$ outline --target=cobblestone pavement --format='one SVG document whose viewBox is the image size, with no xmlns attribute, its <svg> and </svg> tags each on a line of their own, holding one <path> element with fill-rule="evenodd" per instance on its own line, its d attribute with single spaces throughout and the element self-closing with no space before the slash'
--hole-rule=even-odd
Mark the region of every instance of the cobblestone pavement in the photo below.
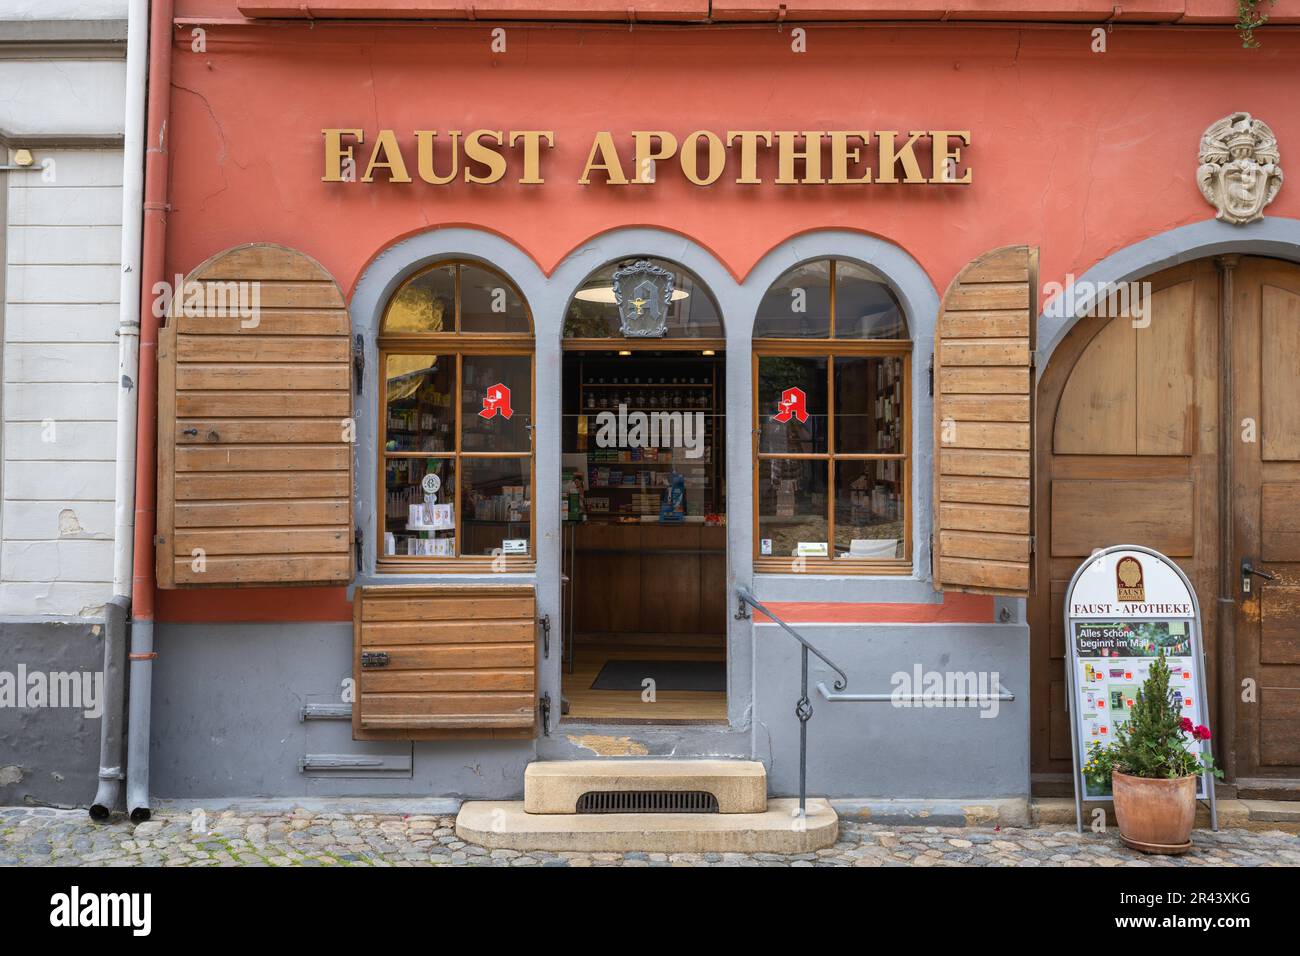
<svg viewBox="0 0 1300 956">
<path fill-rule="evenodd" d="M 1069 827 L 1018 829 L 894 826 L 843 821 L 839 840 L 833 847 L 793 857 L 771 854 L 564 853 L 490 850 L 458 840 L 452 816 L 297 811 L 211 811 L 200 817 L 173 811 L 159 812 L 151 821 L 136 826 L 121 818 L 107 824 L 91 823 L 84 811 L 0 807 L 0 865 L 185 866 L 535 866 L 566 867 L 609 866 L 1056 866 L 1300 865 L 1300 836 L 1277 831 L 1197 830 L 1194 835 L 1195 850 L 1180 858 L 1146 856 L 1122 847 L 1115 832 L 1078 835 Z"/>
</svg>

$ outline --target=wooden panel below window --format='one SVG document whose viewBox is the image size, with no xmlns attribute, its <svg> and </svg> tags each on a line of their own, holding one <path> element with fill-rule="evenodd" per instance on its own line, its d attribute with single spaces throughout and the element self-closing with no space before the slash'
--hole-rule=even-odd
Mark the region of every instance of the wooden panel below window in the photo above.
<svg viewBox="0 0 1300 956">
<path fill-rule="evenodd" d="M 357 739 L 430 739 L 534 736 L 536 724 L 537 651 L 535 597 L 532 587 L 465 586 L 461 587 L 415 587 L 397 585 L 359 588 L 354 603 L 354 674 L 357 692 L 353 706 L 353 736 Z M 362 651 L 387 655 L 387 661 L 379 666 L 362 667 Z"/>
</svg>

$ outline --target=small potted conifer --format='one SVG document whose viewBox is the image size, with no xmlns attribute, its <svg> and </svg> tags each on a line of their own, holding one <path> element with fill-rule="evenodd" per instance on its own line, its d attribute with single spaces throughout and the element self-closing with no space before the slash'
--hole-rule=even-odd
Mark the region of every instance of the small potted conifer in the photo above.
<svg viewBox="0 0 1300 956">
<path fill-rule="evenodd" d="M 1211 738 L 1209 729 L 1183 716 L 1169 690 L 1170 671 L 1162 650 L 1153 663 L 1131 710 L 1128 721 L 1117 729 L 1114 740 L 1107 745 L 1093 744 L 1083 774 L 1096 784 L 1110 784 L 1121 838 L 1126 845 L 1149 853 L 1180 854 L 1191 848 L 1190 834 L 1194 824 L 1197 778 L 1206 772 L 1223 777 L 1200 743 Z M 1188 749 L 1189 738 L 1197 745 Z"/>
</svg>

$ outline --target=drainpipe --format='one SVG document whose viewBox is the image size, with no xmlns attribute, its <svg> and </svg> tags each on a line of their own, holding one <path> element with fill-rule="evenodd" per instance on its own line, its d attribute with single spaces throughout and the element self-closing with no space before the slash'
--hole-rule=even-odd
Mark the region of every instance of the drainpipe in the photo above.
<svg viewBox="0 0 1300 956">
<path fill-rule="evenodd" d="M 132 822 L 142 822 L 150 818 L 149 761 L 153 635 L 155 586 L 154 547 L 156 496 L 157 352 L 159 322 L 152 307 L 155 285 L 164 281 L 168 161 L 167 144 L 171 77 L 173 0 L 154 0 L 151 9 L 149 67 L 141 287 L 146 298 L 140 310 L 140 352 L 135 459 L 135 501 L 128 749 L 127 806 Z"/>
<path fill-rule="evenodd" d="M 124 722 L 126 625 L 131 599 L 134 524 L 138 357 L 139 353 L 140 273 L 144 163 L 143 151 L 148 55 L 148 0 L 129 0 L 127 34 L 119 300 L 119 368 L 116 421 L 113 559 L 113 596 L 107 606 L 104 645 L 104 701 L 97 791 L 89 811 L 92 819 L 105 820 L 118 803 L 121 790 Z"/>
</svg>

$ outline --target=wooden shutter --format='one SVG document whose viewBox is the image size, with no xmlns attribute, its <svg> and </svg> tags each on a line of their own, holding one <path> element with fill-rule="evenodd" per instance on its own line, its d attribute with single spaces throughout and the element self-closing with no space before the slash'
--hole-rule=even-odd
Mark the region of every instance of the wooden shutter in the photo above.
<svg viewBox="0 0 1300 956">
<path fill-rule="evenodd" d="M 1032 436 L 1034 327 L 1036 322 L 1037 249 L 1014 245 L 989 252 L 968 264 L 947 289 L 940 308 L 934 355 L 934 413 L 935 443 L 933 576 L 936 589 L 1026 596 L 1032 590 Z"/>
<path fill-rule="evenodd" d="M 329 273 L 309 256 L 273 244 L 250 244 L 218 254 L 195 269 L 175 298 L 159 342 L 157 579 L 160 587 L 348 583 L 353 573 L 350 323 L 343 296 Z M 186 301 L 203 289 L 206 305 Z"/>
<path fill-rule="evenodd" d="M 355 739 L 430 739 L 534 736 L 537 716 L 536 689 L 537 651 L 534 589 L 526 586 L 420 586 L 390 585 L 358 588 L 354 602 L 354 672 L 353 735 Z"/>
</svg>

